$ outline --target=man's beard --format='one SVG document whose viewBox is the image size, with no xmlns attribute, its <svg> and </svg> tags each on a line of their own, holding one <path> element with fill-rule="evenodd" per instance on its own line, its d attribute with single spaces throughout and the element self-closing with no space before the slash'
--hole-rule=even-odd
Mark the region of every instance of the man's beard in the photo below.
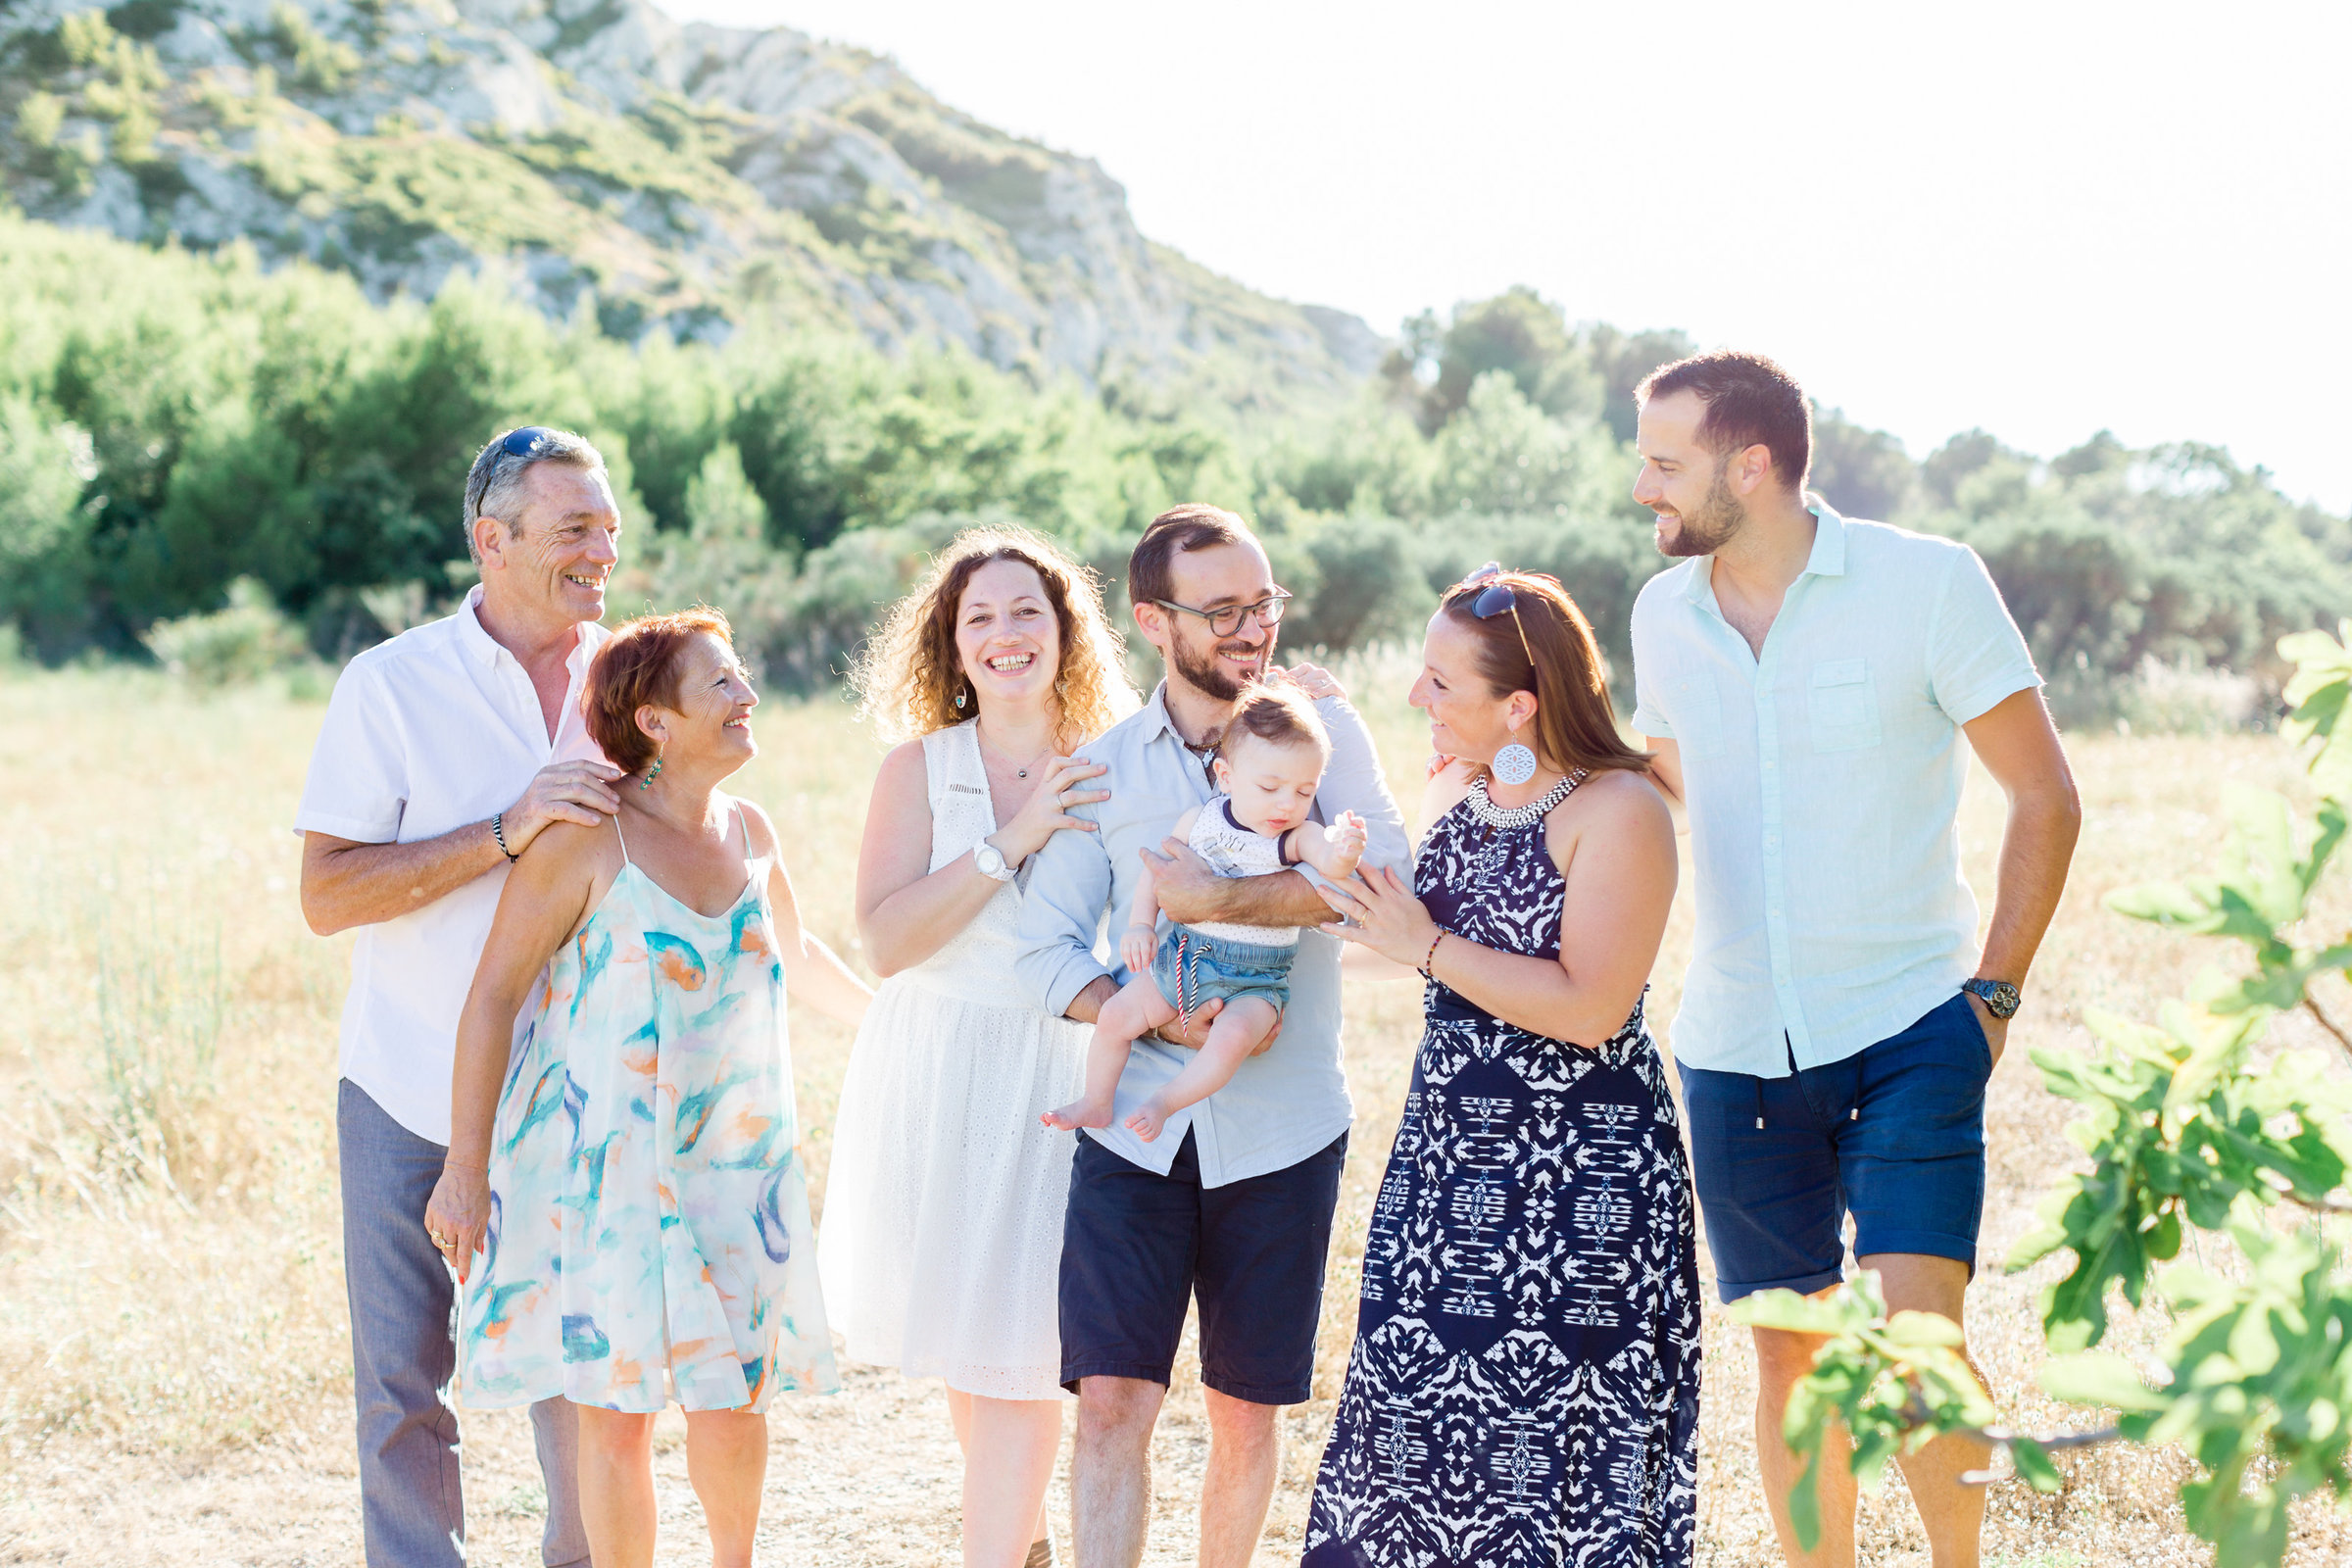
<svg viewBox="0 0 2352 1568">
<path fill-rule="evenodd" d="M 1232 703 L 1240 698 L 1248 681 L 1237 681 L 1218 662 L 1215 656 L 1219 648 L 1227 648 L 1236 653 L 1256 653 L 1262 656 L 1259 665 L 1261 675 L 1271 661 L 1274 639 L 1269 635 L 1268 640 L 1255 650 L 1229 640 L 1212 645 L 1206 654 L 1196 653 L 1180 638 L 1171 645 L 1171 662 L 1177 674 L 1198 691 L 1220 702 Z"/>
<path fill-rule="evenodd" d="M 1679 514 L 1670 536 L 1659 540 L 1660 553 L 1671 558 L 1686 558 L 1710 555 L 1736 535 L 1746 519 L 1744 510 L 1726 482 L 1727 463 L 1718 463 L 1709 493 L 1695 514 Z"/>
</svg>

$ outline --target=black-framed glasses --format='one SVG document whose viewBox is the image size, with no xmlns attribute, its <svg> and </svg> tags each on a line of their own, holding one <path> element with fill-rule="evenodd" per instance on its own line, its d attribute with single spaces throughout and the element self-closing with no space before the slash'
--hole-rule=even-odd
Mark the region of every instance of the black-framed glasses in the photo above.
<svg viewBox="0 0 2352 1568">
<path fill-rule="evenodd" d="M 1465 589 L 1485 583 L 1470 600 L 1469 608 L 1474 616 L 1483 620 L 1509 612 L 1531 666 L 1536 662 L 1518 610 L 1515 590 L 1506 582 L 1489 580 L 1499 578 L 1503 570 L 1498 562 L 1491 561 L 1466 576 L 1458 586 Z"/>
<path fill-rule="evenodd" d="M 1279 623 L 1294 596 L 1286 592 L 1278 591 L 1273 595 L 1252 605 L 1231 605 L 1204 610 L 1165 600 L 1150 601 L 1164 609 L 1183 612 L 1205 619 L 1212 634 L 1218 637 L 1230 637 L 1239 630 L 1246 616 L 1253 618 L 1260 627 L 1272 627 Z"/>
</svg>

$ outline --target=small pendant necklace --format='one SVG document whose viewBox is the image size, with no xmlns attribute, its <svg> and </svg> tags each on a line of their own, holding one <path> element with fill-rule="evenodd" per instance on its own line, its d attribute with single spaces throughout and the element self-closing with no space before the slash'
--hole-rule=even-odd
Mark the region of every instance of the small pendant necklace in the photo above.
<svg viewBox="0 0 2352 1568">
<path fill-rule="evenodd" d="M 1026 780 L 1031 769 L 1040 760 L 1053 753 L 1054 747 L 1050 741 L 1047 746 L 1029 760 L 1028 763 L 1016 765 L 1016 779 Z M 976 725 L 975 735 L 986 749 L 994 754 L 1004 762 L 1010 764 L 1011 759 L 980 736 Z"/>
</svg>

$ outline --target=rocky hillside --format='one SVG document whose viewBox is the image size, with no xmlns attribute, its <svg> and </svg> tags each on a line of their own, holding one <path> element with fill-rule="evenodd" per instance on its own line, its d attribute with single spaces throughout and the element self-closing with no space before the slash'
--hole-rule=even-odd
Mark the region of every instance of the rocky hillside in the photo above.
<svg viewBox="0 0 2352 1568">
<path fill-rule="evenodd" d="M 1094 163 L 1010 136 L 940 103 L 887 60 L 783 28 L 754 31 L 674 23 L 643 0 L 127 0 L 103 13 L 71 0 L 0 0 L 0 179 L 29 217 L 200 249 L 248 240 L 269 261 L 300 257 L 353 272 L 375 297 L 430 294 L 453 269 L 503 268 L 519 292 L 559 318 L 590 310 L 609 332 L 713 336 L 764 310 L 890 342 L 951 339 L 1005 368 L 1075 373 L 1094 387 L 1202 380 L 1239 399 L 1342 384 L 1373 368 L 1379 339 L 1355 317 L 1257 296 L 1139 233 L 1120 186 Z"/>
</svg>

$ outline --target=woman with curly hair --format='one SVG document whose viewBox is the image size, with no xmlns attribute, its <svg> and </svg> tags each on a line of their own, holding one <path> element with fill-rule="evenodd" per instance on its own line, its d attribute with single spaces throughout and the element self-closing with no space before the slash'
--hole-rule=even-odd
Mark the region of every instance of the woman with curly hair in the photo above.
<svg viewBox="0 0 2352 1568">
<path fill-rule="evenodd" d="M 856 900 L 867 958 L 884 980 L 857 1040 L 842 1092 L 818 1249 L 826 1298 L 851 1359 L 943 1379 L 963 1454 L 963 1562 L 997 1568 L 1053 1561 L 1043 1502 L 1059 1443 L 1061 1398 L 1055 1294 L 1072 1142 L 1040 1125 L 1040 1113 L 1073 1098 L 1082 1080 L 1087 1029 L 1012 1001 L 1013 935 L 1030 858 L 1057 832 L 1093 830 L 1069 808 L 1108 799 L 1079 746 L 1138 706 L 1094 575 L 1045 537 L 1022 529 L 985 529 L 964 532 L 940 555 L 926 580 L 890 610 L 854 676 L 867 720 L 898 747 L 881 763 L 866 821 Z"/>
</svg>

